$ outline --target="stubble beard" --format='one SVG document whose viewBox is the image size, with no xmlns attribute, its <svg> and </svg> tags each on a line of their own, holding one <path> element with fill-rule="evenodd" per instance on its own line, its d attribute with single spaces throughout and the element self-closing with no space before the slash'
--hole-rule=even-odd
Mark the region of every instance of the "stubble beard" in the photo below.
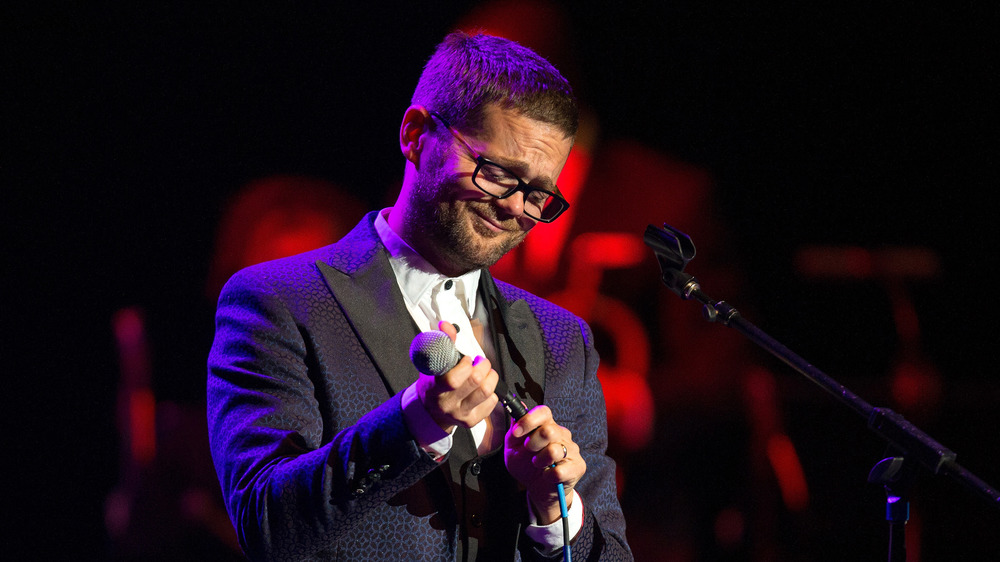
<svg viewBox="0 0 1000 562">
<path fill-rule="evenodd" d="M 450 194 L 458 188 L 459 179 L 445 172 L 442 165 L 445 155 L 443 151 L 432 158 L 427 173 L 419 172 L 409 203 L 406 221 L 414 241 L 441 260 L 455 273 L 461 274 L 475 269 L 488 268 L 524 240 L 527 232 L 520 229 L 516 218 L 500 219 L 494 206 L 489 201 L 465 200 L 456 200 Z M 497 232 L 487 227 L 476 213 L 492 219 L 508 230 Z"/>
</svg>

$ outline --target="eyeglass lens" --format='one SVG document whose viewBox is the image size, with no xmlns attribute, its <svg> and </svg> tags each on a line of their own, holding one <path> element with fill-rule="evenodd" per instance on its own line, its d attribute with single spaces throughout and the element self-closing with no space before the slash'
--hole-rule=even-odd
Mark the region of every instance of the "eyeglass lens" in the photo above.
<svg viewBox="0 0 1000 562">
<path fill-rule="evenodd" d="M 495 197 L 502 198 L 509 195 L 521 185 L 520 179 L 511 172 L 500 166 L 484 161 L 479 168 L 479 172 L 474 179 L 477 186 L 487 193 Z M 552 203 L 558 200 L 548 192 L 540 189 L 527 188 L 524 197 L 524 209 L 526 214 L 535 218 L 546 219 L 559 210 L 560 205 Z"/>
</svg>

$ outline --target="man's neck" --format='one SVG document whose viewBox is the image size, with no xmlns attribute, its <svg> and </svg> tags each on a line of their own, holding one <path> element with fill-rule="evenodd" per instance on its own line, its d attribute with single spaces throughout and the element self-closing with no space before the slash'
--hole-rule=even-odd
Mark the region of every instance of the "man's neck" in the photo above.
<svg viewBox="0 0 1000 562">
<path fill-rule="evenodd" d="M 390 207 L 386 219 L 388 225 L 396 235 L 440 273 L 448 277 L 459 277 L 470 272 L 472 268 L 457 268 L 451 265 L 449 261 L 427 241 L 425 237 L 419 236 L 412 232 L 407 228 L 404 218 L 405 213 L 395 207 Z"/>
</svg>

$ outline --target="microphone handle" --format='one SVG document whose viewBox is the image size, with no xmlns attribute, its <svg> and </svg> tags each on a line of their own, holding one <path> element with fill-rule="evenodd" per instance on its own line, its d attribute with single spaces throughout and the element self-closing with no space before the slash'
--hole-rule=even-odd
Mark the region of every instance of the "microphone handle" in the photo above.
<svg viewBox="0 0 1000 562">
<path fill-rule="evenodd" d="M 496 385 L 495 392 L 507 412 L 515 421 L 526 415 L 527 411 L 525 406 L 521 400 L 509 390 L 505 383 L 501 378 Z"/>
</svg>

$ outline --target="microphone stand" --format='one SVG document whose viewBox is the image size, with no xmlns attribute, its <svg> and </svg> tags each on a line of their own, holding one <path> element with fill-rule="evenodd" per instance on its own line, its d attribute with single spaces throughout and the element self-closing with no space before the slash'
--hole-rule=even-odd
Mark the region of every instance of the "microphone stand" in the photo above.
<svg viewBox="0 0 1000 562">
<path fill-rule="evenodd" d="M 687 235 L 664 223 L 663 229 L 648 225 L 643 240 L 654 252 L 660 265 L 663 284 L 683 299 L 701 302 L 707 320 L 735 329 L 756 344 L 816 384 L 864 418 L 871 429 L 886 440 L 899 453 L 877 463 L 869 475 L 869 482 L 883 484 L 887 494 L 886 515 L 890 530 L 889 543 L 889 562 L 905 562 L 905 525 L 909 516 L 909 491 L 916 477 L 918 466 L 923 466 L 933 474 L 946 475 L 956 480 L 974 494 L 988 501 L 995 508 L 1000 509 L 1000 492 L 958 464 L 955 453 L 943 446 L 899 414 L 887 408 L 874 407 L 749 322 L 732 305 L 720 300 L 714 300 L 704 293 L 696 278 L 682 271 L 695 254 L 695 246 Z"/>
</svg>

